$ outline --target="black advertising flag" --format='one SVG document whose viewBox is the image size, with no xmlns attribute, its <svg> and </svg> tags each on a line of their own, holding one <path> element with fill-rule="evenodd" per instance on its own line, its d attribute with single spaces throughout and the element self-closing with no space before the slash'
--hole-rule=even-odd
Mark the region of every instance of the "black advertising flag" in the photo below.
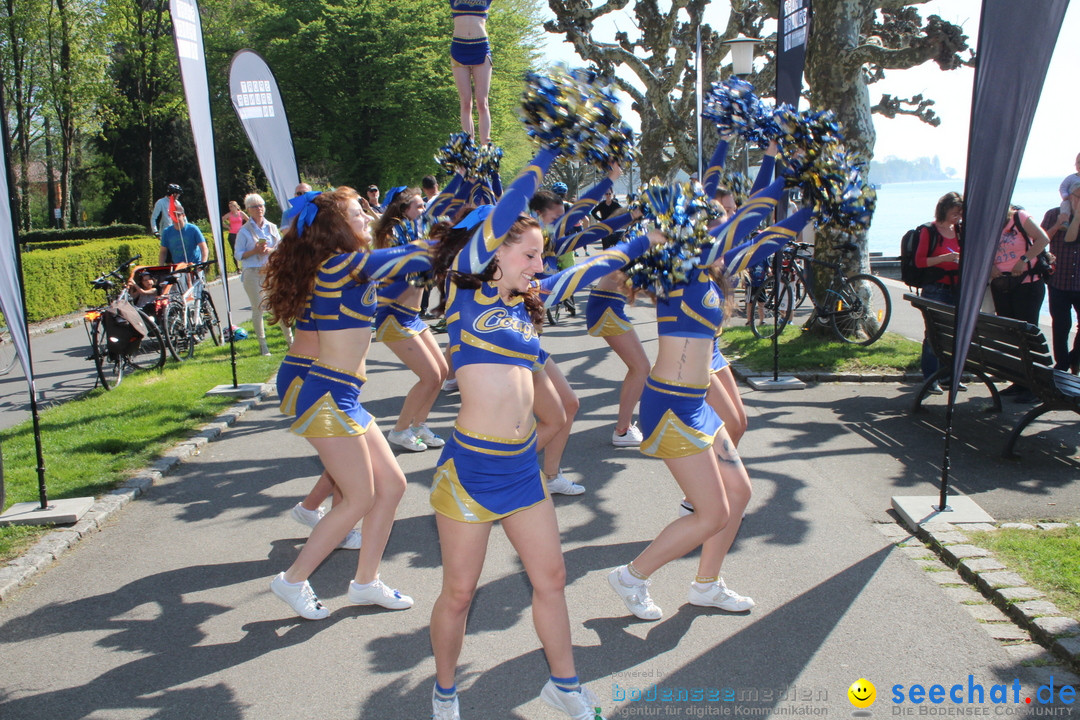
<svg viewBox="0 0 1080 720">
<path fill-rule="evenodd" d="M 961 245 L 961 289 L 958 304 L 953 378 L 960 378 L 996 251 L 1045 77 L 1069 0 L 1042 0 L 1038 3 L 1016 2 L 1012 0 L 983 0 L 979 29 L 964 192 L 965 211 Z M 951 415 L 959 382 L 953 382 L 950 389 L 946 425 L 946 444 L 951 430 Z M 941 503 L 944 508 L 947 492 L 948 448 L 947 444 L 942 476 Z"/>
<path fill-rule="evenodd" d="M 809 38 L 811 14 L 811 0 L 782 0 L 780 4 L 780 15 L 778 23 L 777 53 L 776 100 L 778 105 L 786 103 L 797 109 L 801 92 L 807 42 Z"/>
</svg>

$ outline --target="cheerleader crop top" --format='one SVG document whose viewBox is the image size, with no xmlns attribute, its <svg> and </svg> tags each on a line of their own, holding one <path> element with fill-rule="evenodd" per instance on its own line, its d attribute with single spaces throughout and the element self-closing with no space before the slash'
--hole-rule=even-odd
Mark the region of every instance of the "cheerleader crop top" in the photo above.
<svg viewBox="0 0 1080 720">
<path fill-rule="evenodd" d="M 670 293 L 664 298 L 657 298 L 657 315 L 658 335 L 663 336 L 713 339 L 723 320 L 722 297 L 720 290 L 710 276 L 706 268 L 699 266 L 693 269 L 689 279 Z"/>
<path fill-rule="evenodd" d="M 486 283 L 476 290 L 451 286 L 447 316 L 447 327 L 453 363 L 458 368 L 475 363 L 508 364 L 532 368 L 540 353 L 540 342 L 522 297 L 518 296 L 503 301 L 494 283 Z M 552 306 L 642 254 L 649 246 L 648 236 L 638 236 L 591 257 L 587 260 L 541 280 L 533 280 L 533 290 L 538 292 L 546 307 Z"/>
<path fill-rule="evenodd" d="M 371 327 L 377 303 L 376 281 L 408 273 L 430 269 L 430 258 L 425 244 L 410 244 L 403 246 L 368 252 L 355 252 L 331 256 L 320 265 L 309 303 L 311 323 L 316 331 L 328 331 Z"/>
<path fill-rule="evenodd" d="M 461 16 L 476 16 L 486 19 L 491 0 L 450 0 L 451 15 L 452 19 Z"/>
</svg>

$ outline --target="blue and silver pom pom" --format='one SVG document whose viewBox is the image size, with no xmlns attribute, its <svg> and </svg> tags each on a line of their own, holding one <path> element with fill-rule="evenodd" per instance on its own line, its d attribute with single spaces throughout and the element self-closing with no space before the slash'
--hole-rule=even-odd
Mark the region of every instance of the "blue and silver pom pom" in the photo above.
<svg viewBox="0 0 1080 720">
<path fill-rule="evenodd" d="M 633 132 L 622 119 L 618 109 L 618 101 L 611 86 L 591 70 L 558 67 L 548 75 L 528 73 L 520 111 L 528 135 L 541 146 L 557 150 L 565 157 L 573 157 L 596 165 L 605 171 L 615 163 L 625 164 L 634 159 Z"/>
<path fill-rule="evenodd" d="M 685 282 L 695 265 L 702 247 L 713 240 L 708 233 L 709 222 L 718 216 L 699 184 L 691 183 L 664 185 L 655 179 L 640 188 L 629 209 L 641 211 L 646 231 L 657 228 L 669 238 L 669 242 L 651 248 L 623 269 L 635 287 L 649 290 L 662 297 L 666 296 L 681 283 Z"/>
<path fill-rule="evenodd" d="M 439 148 L 434 158 L 435 162 L 449 175 L 453 175 L 458 167 L 465 168 L 468 179 L 475 179 L 476 176 L 479 150 L 469 134 L 462 132 L 451 134 L 447 144 Z"/>
<path fill-rule="evenodd" d="M 751 84 L 732 76 L 723 82 L 715 82 L 703 100 L 702 117 L 713 121 L 721 136 L 738 135 L 751 144 L 764 148 L 778 133 L 772 108 L 761 101 Z"/>
<path fill-rule="evenodd" d="M 829 227 L 854 234 L 865 231 L 869 226 L 876 203 L 876 191 L 867 183 L 865 166 L 848 153 L 842 142 L 843 128 L 831 111 L 796 113 L 788 106 L 776 114 L 781 133 L 779 142 L 788 167 L 783 171 L 786 185 L 800 188 L 805 202 L 812 205 L 819 226 Z"/>
</svg>

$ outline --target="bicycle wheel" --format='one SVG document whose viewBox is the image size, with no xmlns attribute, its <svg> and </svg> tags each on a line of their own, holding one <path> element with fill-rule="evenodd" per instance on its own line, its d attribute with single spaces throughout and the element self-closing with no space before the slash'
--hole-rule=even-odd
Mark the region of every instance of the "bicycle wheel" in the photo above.
<svg viewBox="0 0 1080 720">
<path fill-rule="evenodd" d="M 92 356 L 94 360 L 98 378 L 104 389 L 109 390 L 119 385 L 123 377 L 123 360 L 111 353 L 108 344 L 107 334 L 99 319 L 98 320 L 93 322 L 91 329 Z"/>
<path fill-rule="evenodd" d="M 186 308 L 182 302 L 170 302 L 164 311 L 162 328 L 165 340 L 172 356 L 177 360 L 182 362 L 193 357 L 195 346 L 195 340 L 187 325 Z"/>
<path fill-rule="evenodd" d="M 8 331 L 5 329 L 0 332 L 0 375 L 5 375 L 11 371 L 15 364 L 17 357 L 16 349 Z"/>
<path fill-rule="evenodd" d="M 838 337 L 845 342 L 866 346 L 871 344 L 881 337 L 888 325 L 891 315 L 891 299 L 886 287 L 878 278 L 865 274 L 859 274 L 842 281 L 834 297 L 836 304 L 835 311 L 832 315 L 833 328 Z"/>
<path fill-rule="evenodd" d="M 223 337 L 218 314 L 209 293 L 203 293 L 200 312 L 201 327 L 200 334 L 209 333 L 214 345 L 219 346 L 223 344 Z"/>
<path fill-rule="evenodd" d="M 759 339 L 770 339 L 777 331 L 781 332 L 792 319 L 794 311 L 792 290 L 790 285 L 783 283 L 779 285 L 779 291 L 771 277 L 757 291 L 747 307 L 752 332 Z"/>
<path fill-rule="evenodd" d="M 129 348 L 127 359 L 128 364 L 133 368 L 139 370 L 159 369 L 163 366 L 166 359 L 166 344 L 154 318 L 141 311 L 139 311 L 148 332 L 138 343 Z"/>
</svg>

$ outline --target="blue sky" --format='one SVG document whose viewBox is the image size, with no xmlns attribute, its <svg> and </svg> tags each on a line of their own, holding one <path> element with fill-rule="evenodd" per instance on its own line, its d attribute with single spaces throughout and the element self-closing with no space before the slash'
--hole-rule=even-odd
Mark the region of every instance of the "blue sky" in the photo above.
<svg viewBox="0 0 1080 720">
<path fill-rule="evenodd" d="M 970 67 L 943 73 L 932 63 L 904 71 L 888 71 L 885 79 L 871 87 L 873 101 L 883 93 L 907 97 L 920 93 L 936 100 L 935 110 L 943 121 L 936 129 L 908 116 L 890 120 L 875 115 L 875 126 L 878 134 L 875 155 L 879 160 L 891 156 L 910 158 L 938 155 L 943 167 L 952 167 L 962 174 L 965 163 L 973 71 Z M 1045 83 L 1020 172 L 1020 177 L 1062 177 L 1074 171 L 1073 164 L 1080 148 L 1080 67 L 1080 2 L 1072 2 L 1067 12 Z M 934 14 L 963 27 L 972 45 L 976 43 L 981 0 L 933 0 L 917 6 L 923 18 Z M 632 14 L 625 10 L 597 26 L 596 36 L 603 41 L 612 41 L 616 29 L 632 30 Z M 555 36 L 548 36 L 547 55 L 550 59 L 575 64 L 572 47 Z M 728 3 L 716 0 L 706 9 L 706 21 L 715 27 L 725 27 L 729 10 Z M 1037 1 L 1018 0 L 1037 7 Z M 628 103 L 624 111 L 631 113 Z"/>
</svg>

